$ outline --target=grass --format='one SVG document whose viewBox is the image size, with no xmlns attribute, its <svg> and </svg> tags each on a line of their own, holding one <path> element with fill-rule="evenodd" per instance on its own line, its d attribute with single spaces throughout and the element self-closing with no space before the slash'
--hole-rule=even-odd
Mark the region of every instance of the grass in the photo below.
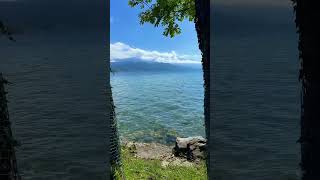
<svg viewBox="0 0 320 180">
<path fill-rule="evenodd" d="M 124 172 L 126 180 L 207 180 L 206 166 L 204 162 L 202 164 L 191 167 L 170 166 L 166 167 L 161 167 L 161 160 L 146 160 L 134 157 L 127 149 L 123 148 L 121 150 L 121 155 L 123 167 Z M 122 178 L 117 178 L 120 179 Z"/>
</svg>

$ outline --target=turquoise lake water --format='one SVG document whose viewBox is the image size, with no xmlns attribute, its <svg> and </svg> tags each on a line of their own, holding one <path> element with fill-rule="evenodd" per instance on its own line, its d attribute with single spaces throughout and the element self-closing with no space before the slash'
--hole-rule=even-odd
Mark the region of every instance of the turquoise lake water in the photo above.
<svg viewBox="0 0 320 180">
<path fill-rule="evenodd" d="M 172 143 L 175 136 L 204 136 L 205 132 L 204 124 L 203 105 L 203 85 L 201 68 L 200 70 L 169 72 L 157 72 L 153 71 L 147 72 L 118 72 L 111 75 L 111 81 L 113 94 L 116 108 L 119 130 L 121 138 L 138 141 L 149 142 Z"/>
</svg>

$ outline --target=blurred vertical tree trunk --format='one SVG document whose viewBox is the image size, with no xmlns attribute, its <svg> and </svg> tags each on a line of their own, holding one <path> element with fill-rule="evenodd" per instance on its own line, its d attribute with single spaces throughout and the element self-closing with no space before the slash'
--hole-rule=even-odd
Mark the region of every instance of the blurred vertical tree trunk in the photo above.
<svg viewBox="0 0 320 180">
<path fill-rule="evenodd" d="M 13 137 L 11 129 L 11 124 L 9 120 L 9 113 L 8 111 L 6 95 L 7 93 L 4 86 L 8 83 L 8 81 L 4 79 L 4 78 L 1 72 L 0 75 L 0 179 L 7 180 L 20 180 L 21 178 L 18 172 L 16 157 L 15 153 L 15 149 L 14 147 L 18 145 L 16 140 L 13 139 Z M 0 19 L 0 35 L 6 35 L 9 40 L 14 41 L 13 36 L 12 38 L 11 34 L 8 29 Z"/>
<path fill-rule="evenodd" d="M 202 56 L 202 67 L 203 71 L 204 87 L 204 112 L 205 122 L 206 136 L 207 140 L 209 138 L 210 120 L 210 43 L 210 1 L 208 0 L 195 0 L 196 11 L 195 24 L 196 29 L 198 38 L 199 48 L 201 50 Z M 207 169 L 209 173 L 210 155 L 210 154 L 207 152 Z M 209 142 L 208 144 L 207 151 L 208 151 L 209 147 Z"/>
<path fill-rule="evenodd" d="M 120 154 L 121 149 L 119 139 L 118 129 L 114 103 L 111 89 L 110 87 L 110 104 L 111 108 L 110 115 L 111 132 L 110 137 L 110 147 L 111 173 L 111 178 L 109 179 L 116 179 L 120 176 L 123 179 L 125 179 L 122 171 Z"/>
<path fill-rule="evenodd" d="M 301 136 L 299 140 L 301 144 L 301 158 L 302 180 L 316 180 L 320 179 L 320 120 L 319 111 L 320 113 L 320 65 L 319 61 L 320 59 L 320 26 L 318 26 L 320 19 L 320 13 L 319 8 L 320 2 L 315 0 L 293 0 L 296 17 L 296 24 L 299 35 L 299 58 L 301 63 L 300 76 L 300 80 L 302 84 L 302 90 L 301 94 L 302 98 L 301 111 Z"/>
</svg>

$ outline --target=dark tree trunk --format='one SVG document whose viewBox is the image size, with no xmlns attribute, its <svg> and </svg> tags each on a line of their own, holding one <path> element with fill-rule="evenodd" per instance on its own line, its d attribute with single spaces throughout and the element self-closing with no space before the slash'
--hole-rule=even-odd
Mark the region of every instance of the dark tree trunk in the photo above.
<svg viewBox="0 0 320 180">
<path fill-rule="evenodd" d="M 109 90 L 110 96 L 110 109 L 111 107 L 110 116 L 110 125 L 111 130 L 110 139 L 110 159 L 111 171 L 111 175 L 110 179 L 113 180 L 113 179 L 117 179 L 116 175 L 120 176 L 122 178 L 120 179 L 125 179 L 124 174 L 123 170 L 122 172 L 122 167 L 120 155 L 120 146 L 118 130 L 114 103 L 112 93 L 111 86 Z"/>
<path fill-rule="evenodd" d="M 15 146 L 19 145 L 18 144 L 17 141 L 13 139 L 13 137 L 11 129 L 11 124 L 9 120 L 9 114 L 7 104 L 6 93 L 4 85 L 8 83 L 4 78 L 1 72 L 0 74 L 0 179 L 3 180 L 20 180 L 21 178 L 18 172 L 16 157 L 15 152 Z M 11 34 L 8 29 L 0 19 L 0 36 L 3 35 L 8 36 L 9 40 L 14 41 L 13 36 L 12 38 Z"/>
<path fill-rule="evenodd" d="M 21 178 L 20 177 L 17 170 L 17 165 L 14 146 L 18 145 L 17 144 L 15 140 L 13 138 L 11 129 L 10 125 L 9 116 L 7 105 L 6 93 L 4 87 L 4 86 L 7 82 L 2 76 L 1 72 L 0 75 L 0 179 L 3 180 L 18 180 Z"/>
<path fill-rule="evenodd" d="M 195 25 L 196 29 L 198 38 L 199 48 L 201 50 L 202 56 L 202 67 L 203 71 L 204 87 L 204 112 L 205 122 L 206 136 L 207 140 L 209 138 L 210 118 L 210 63 L 210 10 L 210 0 L 195 0 L 196 12 Z M 211 154 L 207 153 L 207 169 L 209 173 L 209 167 L 210 155 Z M 207 152 L 210 147 L 210 145 L 208 142 Z"/>
<path fill-rule="evenodd" d="M 114 102 L 113 100 L 112 89 L 111 84 L 109 84 L 109 88 L 108 86 L 107 92 L 110 97 L 110 101 L 109 105 L 110 113 L 109 117 L 110 121 L 110 138 L 109 145 L 111 173 L 110 174 L 110 180 L 115 180 L 121 178 L 119 179 L 125 180 L 125 176 L 123 170 L 121 160 L 121 148 L 118 130 L 118 128 Z"/>
<path fill-rule="evenodd" d="M 320 20 L 320 13 L 319 8 L 320 2 L 316 0 L 293 0 L 296 14 L 296 24 L 299 35 L 299 56 L 301 64 L 300 74 L 300 78 L 302 85 L 302 90 L 301 94 L 302 98 L 301 111 L 301 136 L 299 141 L 301 144 L 301 158 L 302 180 L 320 180 L 320 174 L 320 118 L 319 114 L 320 110 L 320 70 L 318 61 L 320 60 L 320 26 L 317 25 Z"/>
<path fill-rule="evenodd" d="M 111 168 L 111 179 L 116 179 L 116 175 L 118 173 L 124 180 L 124 175 L 122 171 L 120 153 L 120 145 L 119 138 L 116 115 L 115 112 L 115 108 L 112 95 L 111 93 L 110 104 L 111 102 L 111 112 L 110 116 L 111 124 L 110 146 L 110 150 Z"/>
</svg>

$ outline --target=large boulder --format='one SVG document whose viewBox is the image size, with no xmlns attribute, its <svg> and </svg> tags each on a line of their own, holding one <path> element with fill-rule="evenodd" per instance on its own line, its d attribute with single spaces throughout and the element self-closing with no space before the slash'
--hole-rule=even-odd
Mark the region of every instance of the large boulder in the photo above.
<svg viewBox="0 0 320 180">
<path fill-rule="evenodd" d="M 173 149 L 173 153 L 174 155 L 180 157 L 184 157 L 188 159 L 186 160 L 193 161 L 206 158 L 206 146 L 207 140 L 204 138 L 200 136 L 194 136 L 196 137 L 181 138 L 177 137 L 176 139 L 175 146 Z"/>
</svg>

